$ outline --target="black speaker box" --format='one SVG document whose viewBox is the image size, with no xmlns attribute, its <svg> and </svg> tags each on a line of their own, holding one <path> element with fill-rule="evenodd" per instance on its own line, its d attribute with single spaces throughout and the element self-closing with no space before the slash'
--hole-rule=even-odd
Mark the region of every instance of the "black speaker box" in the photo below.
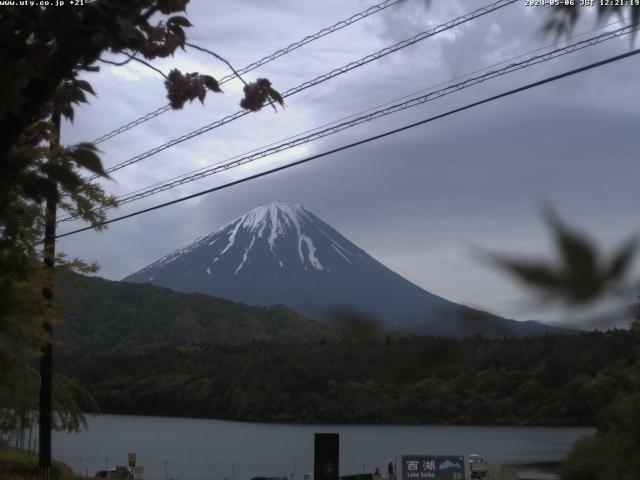
<svg viewBox="0 0 640 480">
<path fill-rule="evenodd" d="M 339 472 L 339 434 L 335 433 L 316 433 L 314 444 L 314 480 L 338 480 Z"/>
</svg>

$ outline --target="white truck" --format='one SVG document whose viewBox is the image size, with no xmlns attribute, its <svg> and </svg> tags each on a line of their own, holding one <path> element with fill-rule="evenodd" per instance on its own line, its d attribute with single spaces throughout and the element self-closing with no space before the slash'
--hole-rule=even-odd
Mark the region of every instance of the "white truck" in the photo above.
<svg viewBox="0 0 640 480">
<path fill-rule="evenodd" d="M 487 479 L 488 467 L 484 459 L 480 455 L 476 454 L 469 455 L 470 477 L 472 479 Z"/>
</svg>

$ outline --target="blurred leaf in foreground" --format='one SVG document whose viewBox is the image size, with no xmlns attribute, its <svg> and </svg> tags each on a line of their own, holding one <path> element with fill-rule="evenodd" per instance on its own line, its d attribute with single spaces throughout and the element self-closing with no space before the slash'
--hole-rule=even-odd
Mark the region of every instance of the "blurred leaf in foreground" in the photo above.
<svg viewBox="0 0 640 480">
<path fill-rule="evenodd" d="M 575 306 L 586 304 L 600 298 L 624 281 L 637 249 L 637 240 L 635 236 L 625 242 L 610 255 L 603 254 L 586 234 L 564 224 L 552 210 L 546 210 L 546 219 L 552 234 L 557 252 L 557 260 L 548 261 L 541 259 L 527 259 L 495 253 L 487 253 L 488 258 L 494 265 L 510 274 L 523 284 L 536 290 L 545 301 L 555 300 Z"/>
</svg>

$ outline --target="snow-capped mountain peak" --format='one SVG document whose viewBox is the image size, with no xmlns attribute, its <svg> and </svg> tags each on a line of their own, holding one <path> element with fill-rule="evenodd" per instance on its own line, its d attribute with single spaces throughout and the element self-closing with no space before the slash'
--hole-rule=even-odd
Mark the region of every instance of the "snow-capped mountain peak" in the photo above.
<svg viewBox="0 0 640 480">
<path fill-rule="evenodd" d="M 523 328 L 516 322 L 512 322 L 453 303 L 423 290 L 381 264 L 302 206 L 281 202 L 273 202 L 257 207 L 214 231 L 171 253 L 123 280 L 133 282 L 144 282 L 185 292 L 198 292 L 245 303 L 263 305 L 283 304 L 306 316 L 318 319 L 328 318 L 336 307 L 350 307 L 379 318 L 390 328 L 451 335 L 485 333 L 488 324 L 501 336 L 518 324 L 517 332 Z M 477 327 L 470 328 L 470 316 L 475 319 Z"/>
<path fill-rule="evenodd" d="M 230 223 L 236 223 L 235 231 L 242 229 L 247 231 L 259 238 L 263 238 L 263 235 L 267 235 L 267 241 L 272 252 L 274 252 L 275 244 L 280 235 L 284 235 L 294 227 L 299 239 L 298 244 L 299 255 L 303 261 L 301 249 L 302 242 L 306 242 L 310 252 L 314 251 L 313 241 L 302 232 L 301 226 L 305 220 L 311 220 L 311 214 L 300 205 L 290 204 L 279 201 L 274 201 L 268 204 L 260 206 Z M 309 260 L 316 268 L 321 269 L 322 267 L 311 252 Z"/>
<path fill-rule="evenodd" d="M 154 272 L 177 261 L 190 263 L 195 258 L 203 271 L 208 275 L 231 270 L 234 275 L 251 270 L 250 266 L 256 264 L 267 265 L 274 270 L 282 270 L 285 266 L 314 271 L 329 271 L 333 268 L 339 268 L 341 264 L 367 261 L 370 257 L 317 217 L 300 205 L 276 201 L 262 205 L 235 219 L 220 228 L 169 254 L 139 272 L 147 277 L 147 281 L 153 282 L 157 277 Z"/>
</svg>

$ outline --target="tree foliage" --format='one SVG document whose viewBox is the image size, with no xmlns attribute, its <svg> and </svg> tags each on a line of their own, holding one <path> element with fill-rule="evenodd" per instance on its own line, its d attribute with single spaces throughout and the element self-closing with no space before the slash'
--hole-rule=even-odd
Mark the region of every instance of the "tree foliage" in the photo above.
<svg viewBox="0 0 640 480">
<path fill-rule="evenodd" d="M 14 436 L 16 440 L 16 446 L 25 449 L 23 444 L 26 431 L 30 439 L 33 435 L 33 429 L 39 423 L 38 412 L 38 406 L 40 382 L 39 372 L 31 365 L 27 363 L 22 363 L 6 372 L 0 384 L 0 433 L 3 437 Z M 61 374 L 56 374 L 53 378 L 53 416 L 52 423 L 54 430 L 73 432 L 77 432 L 87 425 L 81 405 L 88 411 L 97 412 L 98 406 L 94 398 L 76 380 Z"/>
<path fill-rule="evenodd" d="M 115 206 L 115 198 L 106 194 L 100 185 L 87 180 L 86 174 L 106 177 L 96 146 L 88 143 L 67 146 L 59 144 L 56 133 L 61 116 L 73 122 L 75 107 L 88 101 L 96 93 L 86 78 L 99 70 L 99 63 L 123 65 L 133 61 L 146 65 L 164 76 L 167 95 L 173 108 L 182 108 L 185 102 L 197 99 L 203 102 L 208 91 L 221 92 L 218 82 L 212 76 L 196 72 L 183 73 L 176 69 L 165 75 L 150 63 L 155 59 L 168 57 L 186 46 L 186 29 L 192 25 L 182 13 L 190 0 L 94 0 L 76 8 L 55 8 L 47 6 L 4 8 L 0 11 L 0 37 L 3 46 L 0 55 L 0 182 L 0 368 L 4 373 L 14 369 L 25 376 L 4 375 L 2 386 L 11 390 L 7 382 L 14 378 L 19 389 L 30 382 L 29 363 L 38 355 L 40 346 L 49 339 L 41 325 L 59 326 L 59 307 L 41 297 L 43 287 L 55 290 L 60 276 L 71 271 L 95 271 L 96 266 L 58 256 L 56 270 L 47 270 L 42 267 L 43 254 L 39 252 L 45 222 L 52 219 L 42 206 L 46 202 L 57 204 L 58 208 L 95 226 L 105 217 L 101 207 Z M 61 379 L 65 387 L 61 392 L 78 392 L 73 382 Z M 62 427 L 78 419 L 77 411 L 57 425 Z M 267 92 L 270 99 L 279 94 L 272 89 Z M 4 396 L 5 405 L 11 399 L 18 401 L 18 397 Z"/>
<path fill-rule="evenodd" d="M 550 228 L 555 239 L 559 257 L 555 263 L 496 255 L 491 255 L 495 263 L 538 294 L 542 294 L 542 299 L 558 301 L 577 307 L 590 303 L 619 286 L 632 262 L 637 246 L 637 239 L 629 240 L 607 259 L 602 256 L 595 243 L 583 234 L 568 228 L 551 212 L 548 216 Z M 638 415 L 640 411 L 640 363 L 637 358 L 640 351 L 640 307 L 635 304 L 636 318 L 629 333 L 635 337 L 636 353 L 632 364 L 623 377 L 612 377 L 613 382 L 608 388 L 611 399 L 600 411 L 597 431 L 594 435 L 586 436 L 575 443 L 563 465 L 561 475 L 563 480 L 604 480 L 614 478 L 621 480 L 634 480 L 640 477 L 640 426 Z M 544 34 L 553 36 L 557 39 L 568 36 L 587 9 L 577 2 L 561 2 L 550 9 L 548 18 L 543 27 Z M 627 5 L 634 2 L 595 2 L 597 23 L 603 23 L 613 15 L 635 27 L 640 26 L 640 5 Z M 625 315 L 615 312 L 604 319 L 618 322 Z M 623 381 L 628 387 L 618 391 L 616 381 Z M 631 46 L 635 41 L 638 30 L 634 30 L 631 39 Z M 593 360 L 602 363 L 602 358 Z"/>
<path fill-rule="evenodd" d="M 120 351 L 169 345 L 189 344 L 193 342 L 232 345 L 248 343 L 253 341 L 296 342 L 318 341 L 323 338 L 330 341 L 338 337 L 326 325 L 305 318 L 282 305 L 268 306 L 250 306 L 196 293 L 183 293 L 147 284 L 136 284 L 110 281 L 94 277 L 87 277 L 76 280 L 81 285 L 75 285 L 71 281 L 63 283 L 58 297 L 63 304 L 62 311 L 63 325 L 57 329 L 57 338 L 63 342 L 65 350 L 85 353 L 90 352 Z"/>
<path fill-rule="evenodd" d="M 612 477 L 621 480 L 636 480 L 640 475 L 640 364 L 636 358 L 640 352 L 640 320 L 635 322 L 632 332 L 635 338 L 636 361 L 628 374 L 628 388 L 618 392 L 613 399 L 601 411 L 595 434 L 584 437 L 574 444 L 562 467 L 562 480 L 604 480 Z"/>
<path fill-rule="evenodd" d="M 571 425 L 594 425 L 600 413 L 619 393 L 630 391 L 629 369 L 635 360 L 634 339 L 626 330 L 571 335 L 497 339 L 472 338 L 459 340 L 446 338 L 389 336 L 385 339 L 354 339 L 285 343 L 255 341 L 244 345 L 226 345 L 193 344 L 110 351 L 83 355 L 83 362 L 77 362 L 77 354 L 66 353 L 58 362 L 65 374 L 74 377 L 95 396 L 103 411 L 111 413 L 192 416 L 256 421 L 378 423 Z"/>
<path fill-rule="evenodd" d="M 30 455 L 10 447 L 0 440 L 0 470 L 3 480 L 37 480 L 41 478 L 37 456 Z M 51 467 L 51 480 L 86 480 L 86 477 L 74 474 L 69 466 L 53 459 Z"/>
<path fill-rule="evenodd" d="M 543 26 L 543 30 L 546 34 L 555 36 L 557 39 L 571 34 L 582 14 L 589 8 L 580 4 L 579 0 L 570 2 L 557 2 L 557 4 L 549 7 L 550 9 L 548 17 Z M 591 8 L 595 10 L 598 23 L 603 23 L 611 17 L 616 16 L 622 19 L 627 19 L 629 24 L 636 26 L 640 24 L 640 5 L 632 5 L 633 2 L 600 1 L 595 3 Z"/>
<path fill-rule="evenodd" d="M 604 370 L 596 382 L 589 380 L 583 383 L 568 400 L 572 408 L 587 408 L 596 413 L 597 429 L 595 433 L 582 438 L 574 444 L 561 469 L 562 480 L 634 480 L 640 477 L 640 378 L 640 304 L 636 304 L 629 309 L 637 315 L 627 334 L 633 354 L 629 356 L 627 368 L 615 371 Z M 495 254 L 491 256 L 496 264 L 542 296 L 541 301 L 557 300 L 573 306 L 586 305 L 602 297 L 623 282 L 636 250 L 636 239 L 629 240 L 607 259 L 598 250 L 595 243 L 584 234 L 567 227 L 554 214 L 548 213 L 549 224 L 558 252 L 558 259 L 554 262 L 539 260 L 526 260 Z M 615 311 L 607 320 L 617 322 L 626 318 Z M 607 361 L 601 357 L 594 357 L 593 362 L 602 365 Z M 584 393 L 585 403 L 573 402 Z"/>
</svg>

